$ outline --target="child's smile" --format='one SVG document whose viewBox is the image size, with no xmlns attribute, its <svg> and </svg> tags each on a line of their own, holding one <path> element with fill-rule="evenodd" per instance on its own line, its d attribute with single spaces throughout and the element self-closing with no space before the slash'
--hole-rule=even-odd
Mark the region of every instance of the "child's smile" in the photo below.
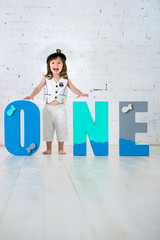
<svg viewBox="0 0 160 240">
<path fill-rule="evenodd" d="M 53 68 L 53 71 L 58 72 L 59 70 L 59 68 Z"/>
<path fill-rule="evenodd" d="M 61 58 L 58 56 L 57 58 L 50 61 L 50 68 L 53 74 L 58 74 L 62 71 L 63 67 L 63 64 Z"/>
</svg>

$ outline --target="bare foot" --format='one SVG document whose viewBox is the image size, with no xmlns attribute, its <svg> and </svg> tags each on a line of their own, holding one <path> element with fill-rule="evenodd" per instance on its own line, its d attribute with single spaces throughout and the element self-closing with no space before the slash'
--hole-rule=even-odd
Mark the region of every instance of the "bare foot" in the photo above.
<svg viewBox="0 0 160 240">
<path fill-rule="evenodd" d="M 61 155 L 65 155 L 66 153 L 63 149 L 59 149 L 61 150 L 58 150 L 58 153 Z"/>
<path fill-rule="evenodd" d="M 44 154 L 51 154 L 51 150 L 47 150 L 42 153 Z"/>
</svg>

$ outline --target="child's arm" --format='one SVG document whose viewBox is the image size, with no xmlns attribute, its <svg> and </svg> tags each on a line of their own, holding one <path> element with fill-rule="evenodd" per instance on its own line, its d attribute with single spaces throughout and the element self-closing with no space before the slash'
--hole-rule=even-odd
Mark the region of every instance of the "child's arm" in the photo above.
<svg viewBox="0 0 160 240">
<path fill-rule="evenodd" d="M 80 96 L 84 96 L 88 97 L 88 94 L 85 94 L 83 93 L 73 85 L 70 79 L 68 79 L 68 86 L 71 90 L 71 91 L 77 95 L 78 95 L 77 98 L 82 97 Z"/>
<path fill-rule="evenodd" d="M 33 101 L 34 97 L 35 96 L 41 91 L 41 89 L 45 86 L 46 82 L 46 79 L 47 78 L 43 77 L 39 85 L 35 88 L 31 94 L 31 95 L 25 97 L 24 99 L 29 99 L 27 100 L 32 99 Z"/>
</svg>

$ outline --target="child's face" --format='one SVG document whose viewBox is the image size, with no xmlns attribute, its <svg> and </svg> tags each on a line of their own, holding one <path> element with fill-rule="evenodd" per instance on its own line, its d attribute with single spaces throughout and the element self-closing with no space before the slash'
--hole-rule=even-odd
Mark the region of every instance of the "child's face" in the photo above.
<svg viewBox="0 0 160 240">
<path fill-rule="evenodd" d="M 50 67 L 51 71 L 53 74 L 54 75 L 59 75 L 63 68 L 63 64 L 61 58 L 58 56 L 57 58 L 50 61 Z"/>
</svg>

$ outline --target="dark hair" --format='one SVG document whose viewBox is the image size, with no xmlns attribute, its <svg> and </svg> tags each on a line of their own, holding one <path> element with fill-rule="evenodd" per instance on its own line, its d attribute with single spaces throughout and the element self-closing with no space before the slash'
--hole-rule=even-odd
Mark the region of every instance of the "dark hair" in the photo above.
<svg viewBox="0 0 160 240">
<path fill-rule="evenodd" d="M 66 56 L 62 53 L 60 49 L 57 49 L 55 53 L 50 54 L 47 58 L 46 62 L 47 64 L 49 60 L 55 58 L 59 56 L 65 60 L 66 62 Z"/>
<path fill-rule="evenodd" d="M 44 76 L 50 79 L 54 78 L 53 77 L 53 73 L 51 71 L 50 67 L 50 63 L 53 59 L 57 59 L 58 56 L 53 56 L 55 57 L 50 57 L 47 63 L 47 72 Z M 67 68 L 66 62 L 63 58 L 59 56 L 61 59 L 63 64 L 63 68 L 61 72 L 60 71 L 60 76 L 65 79 L 68 79 Z"/>
</svg>

